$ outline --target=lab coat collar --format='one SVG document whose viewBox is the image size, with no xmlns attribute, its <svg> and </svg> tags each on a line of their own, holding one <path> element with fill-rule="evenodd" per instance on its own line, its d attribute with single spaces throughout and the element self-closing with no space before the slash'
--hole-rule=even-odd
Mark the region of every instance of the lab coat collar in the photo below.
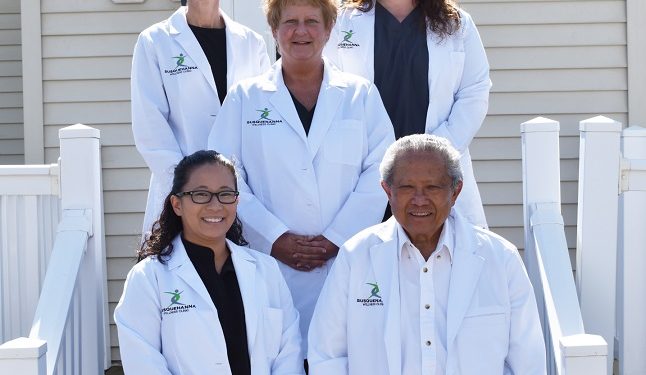
<svg viewBox="0 0 646 375">
<path fill-rule="evenodd" d="M 258 305 L 256 301 L 256 260 L 249 253 L 246 249 L 227 240 L 227 245 L 230 251 L 244 306 L 247 335 L 248 347 L 253 348 L 254 346 L 258 323 Z M 174 272 L 191 288 L 215 311 L 215 307 L 207 290 L 189 258 L 179 235 L 173 241 L 173 251 L 167 261 L 168 270 Z"/>
<path fill-rule="evenodd" d="M 324 58 L 324 65 L 323 78 L 316 105 L 314 116 L 308 137 L 305 133 L 303 126 L 297 113 L 290 94 L 284 82 L 282 71 L 282 59 L 277 60 L 271 70 L 267 72 L 260 88 L 267 91 L 274 91 L 269 100 L 272 105 L 280 114 L 308 147 L 310 158 L 314 159 L 337 113 L 337 109 L 343 99 L 343 88 L 349 86 L 345 76 Z"/>
<path fill-rule="evenodd" d="M 187 7 L 181 7 L 170 16 L 169 32 L 178 42 L 196 64 L 213 90 L 217 94 L 217 90 L 211 67 L 205 54 L 190 28 L 187 22 L 186 15 Z M 238 57 L 236 53 L 239 50 L 232 45 L 237 41 L 243 39 L 245 35 L 245 31 L 243 27 L 231 19 L 221 8 L 220 12 L 225 24 L 227 59 L 227 66 L 230 67 L 236 66 L 236 61 Z M 227 69 L 227 87 L 231 87 L 234 79 L 233 69 Z"/>
<path fill-rule="evenodd" d="M 383 242 L 378 243 L 370 248 L 370 257 L 375 275 L 377 284 L 385 287 L 381 291 L 382 299 L 387 309 L 386 314 L 384 332 L 384 341 L 389 371 L 389 374 L 399 374 L 401 370 L 401 353 L 399 345 L 392 345 L 401 341 L 400 295 L 399 290 L 399 273 L 397 247 L 397 223 L 393 216 L 389 220 L 382 224 L 376 234 Z"/>
<path fill-rule="evenodd" d="M 180 7 L 170 18 L 170 33 L 186 52 L 190 58 L 194 61 L 197 66 L 199 71 L 202 73 L 214 92 L 217 92 L 213 75 L 210 65 L 206 56 L 199 43 L 190 28 L 187 22 L 186 15 L 187 7 Z M 227 45 L 227 53 L 229 49 Z"/>
<path fill-rule="evenodd" d="M 455 240 L 455 245 L 449 290 L 447 310 L 447 350 L 451 350 L 451 348 L 463 319 L 472 300 L 485 260 L 480 254 L 480 250 L 484 245 L 480 239 L 476 236 L 477 229 L 465 219 L 458 214 L 453 208 L 451 214 L 454 220 Z"/>
</svg>

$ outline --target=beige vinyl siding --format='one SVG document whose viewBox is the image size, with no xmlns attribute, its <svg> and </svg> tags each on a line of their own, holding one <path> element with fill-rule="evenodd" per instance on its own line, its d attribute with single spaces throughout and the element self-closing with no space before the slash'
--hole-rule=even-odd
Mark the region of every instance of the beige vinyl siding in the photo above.
<svg viewBox="0 0 646 375">
<path fill-rule="evenodd" d="M 74 123 L 82 123 L 99 129 L 101 133 L 106 244 L 107 253 L 108 294 L 112 355 L 112 360 L 119 360 L 118 341 L 112 315 L 121 293 L 125 276 L 134 263 L 135 252 L 138 245 L 150 174 L 145 164 L 135 148 L 131 130 L 130 101 L 130 76 L 131 56 L 138 33 L 150 25 L 166 18 L 177 8 L 178 3 L 167 0 L 148 0 L 141 4 L 115 4 L 110 0 L 94 1 L 43 0 L 41 4 L 42 14 L 42 35 L 45 162 L 55 162 L 58 156 L 58 129 Z"/>
<path fill-rule="evenodd" d="M 22 164 L 24 160 L 23 125 L 22 98 L 22 80 L 20 12 L 20 0 L 5 0 L 0 3 L 0 164 Z"/>
<path fill-rule="evenodd" d="M 566 238 L 573 258 L 576 245 L 576 217 L 579 141 L 578 122 L 600 114 L 627 123 L 626 1 L 565 1 L 461 0 L 460 4 L 473 16 L 482 37 L 491 66 L 492 87 L 488 115 L 471 148 L 475 174 L 480 188 L 490 228 L 506 237 L 519 247 L 523 248 L 522 168 L 519 124 L 539 115 L 560 121 L 562 211 L 566 227 Z"/>
</svg>

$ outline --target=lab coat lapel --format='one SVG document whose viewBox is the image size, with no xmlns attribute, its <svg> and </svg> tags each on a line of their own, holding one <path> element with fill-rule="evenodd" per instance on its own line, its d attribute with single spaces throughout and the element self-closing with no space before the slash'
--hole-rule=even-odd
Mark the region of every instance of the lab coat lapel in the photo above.
<svg viewBox="0 0 646 375">
<path fill-rule="evenodd" d="M 450 349 L 456 336 L 467 310 L 471 303 L 477 283 L 480 277 L 481 272 L 485 259 L 479 255 L 479 249 L 482 245 L 475 236 L 474 231 L 470 224 L 463 219 L 452 213 L 455 220 L 455 248 L 453 254 L 453 259 L 449 290 L 447 313 L 447 349 Z"/>
<path fill-rule="evenodd" d="M 388 220 L 379 236 L 384 242 L 377 244 L 370 248 L 370 256 L 373 268 L 386 310 L 384 333 L 384 341 L 388 364 L 389 374 L 392 375 L 400 374 L 401 368 L 401 352 L 399 343 L 401 342 L 401 329 L 398 255 L 395 219 Z"/>
<path fill-rule="evenodd" d="M 220 12 L 225 24 L 226 42 L 227 64 L 227 89 L 234 85 L 237 81 L 235 73 L 239 68 L 233 69 L 228 67 L 239 67 L 248 64 L 243 53 L 248 50 L 244 48 L 237 48 L 233 45 L 241 43 L 241 39 L 244 38 L 244 31 L 240 29 L 239 24 L 236 24 L 225 12 L 220 9 Z M 250 56 L 246 56 L 247 60 Z"/>
<path fill-rule="evenodd" d="M 306 145 L 307 141 L 306 135 L 290 94 L 283 80 L 281 60 L 278 60 L 273 67 L 273 76 L 272 78 L 276 88 L 275 94 L 271 95 L 269 100 L 272 105 L 280 115 L 299 136 Z"/>
<path fill-rule="evenodd" d="M 186 19 L 186 7 L 180 7 L 171 17 L 171 33 L 187 54 L 190 59 L 194 61 L 200 72 L 202 73 L 214 92 L 217 92 L 214 79 L 210 65 L 207 58 L 189 26 Z"/>
<path fill-rule="evenodd" d="M 167 263 L 169 270 L 174 271 L 180 279 L 182 279 L 203 301 L 215 311 L 215 306 L 204 284 L 187 254 L 181 239 L 178 235 L 173 241 L 173 251 L 171 257 Z"/>
<path fill-rule="evenodd" d="M 433 33 L 428 33 L 427 38 L 427 46 L 429 58 L 428 74 L 427 79 L 428 80 L 429 96 L 433 101 L 437 96 L 434 91 L 440 79 L 440 74 L 455 69 L 450 65 L 452 47 L 446 40 L 442 40 Z M 434 120 L 432 122 L 431 119 L 435 119 L 436 115 L 430 112 L 432 108 L 432 102 L 430 102 L 427 112 L 427 122 L 426 133 L 432 133 L 439 124 Z"/>
<path fill-rule="evenodd" d="M 325 64 L 323 81 L 319 93 L 315 111 L 308 137 L 310 155 L 313 160 L 323 142 L 330 127 L 337 114 L 337 110 L 343 98 L 343 92 L 341 88 L 345 86 L 345 82 L 339 75 L 337 70 L 333 68 L 326 62 Z"/>
<path fill-rule="evenodd" d="M 249 350 L 253 350 L 255 341 L 258 323 L 258 312 L 259 306 L 257 302 L 256 289 L 256 268 L 255 259 L 248 254 L 245 249 L 227 240 L 227 244 L 231 252 L 231 255 L 243 302 L 244 307 L 248 346 Z"/>
</svg>

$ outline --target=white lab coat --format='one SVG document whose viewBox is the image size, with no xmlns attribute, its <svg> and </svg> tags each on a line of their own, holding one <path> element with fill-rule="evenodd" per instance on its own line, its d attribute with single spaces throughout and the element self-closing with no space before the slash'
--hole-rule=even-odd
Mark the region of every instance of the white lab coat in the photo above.
<svg viewBox="0 0 646 375">
<path fill-rule="evenodd" d="M 143 227 L 144 232 L 150 231 L 152 223 L 158 218 L 165 198 L 171 188 L 174 166 L 185 156 L 206 148 L 209 131 L 220 108 L 217 90 L 210 65 L 202 49 L 186 21 L 186 7 L 180 7 L 171 17 L 146 29 L 140 34 L 134 50 L 131 81 L 132 111 L 132 126 L 135 144 L 152 173 Z M 226 14 L 222 13 L 226 28 L 227 60 L 227 88 L 240 80 L 260 74 L 270 67 L 264 40 L 257 34 L 246 27 L 231 20 Z M 184 56 L 183 66 L 178 65 L 180 54 Z"/>
<path fill-rule="evenodd" d="M 458 31 L 441 41 L 435 33 L 428 33 L 427 46 L 429 53 L 428 83 L 429 91 L 429 104 L 426 116 L 426 133 L 441 136 L 449 139 L 462 155 L 460 160 L 464 176 L 464 186 L 455 206 L 459 213 L 476 225 L 486 228 L 487 224 L 480 195 L 475 180 L 468 146 L 479 129 L 487 112 L 489 91 L 491 84 L 489 77 L 489 66 L 480 37 L 471 16 L 460 9 L 462 26 Z M 342 70 L 360 75 L 374 82 L 374 33 L 375 11 L 374 6 L 368 13 L 352 8 L 342 8 L 330 37 L 323 54 Z M 353 31 L 351 43 L 343 42 L 344 31 Z"/>
<path fill-rule="evenodd" d="M 338 71 L 326 62 L 323 79 L 309 135 L 306 135 L 288 90 L 283 81 L 281 59 L 271 69 L 260 77 L 240 82 L 230 91 L 209 137 L 209 148 L 217 150 L 232 158 L 240 174 L 238 187 L 241 192 L 238 214 L 244 225 L 245 237 L 253 248 L 269 253 L 275 240 L 286 231 L 303 235 L 322 235 L 339 246 L 357 232 L 381 221 L 387 199 L 379 184 L 380 178 L 378 168 L 386 149 L 394 140 L 394 132 L 376 87 L 363 78 Z M 301 333 L 305 335 L 320 290 L 327 275 L 330 263 L 309 272 L 298 271 L 279 262 L 301 318 Z M 264 120 L 263 110 L 268 111 Z"/>
<path fill-rule="evenodd" d="M 224 337 L 216 309 L 206 288 L 188 256 L 179 235 L 173 242 L 174 249 L 166 264 L 160 263 L 156 257 L 150 257 L 135 265 L 128 275 L 121 299 L 115 310 L 114 317 L 118 330 L 121 358 L 125 374 L 167 375 L 231 374 Z M 298 327 L 298 314 L 293 305 L 289 291 L 273 258 L 227 241 L 238 281 L 244 307 L 247 336 L 252 375 L 304 374 L 300 335 Z M 181 293 L 179 302 L 185 305 L 171 304 L 173 291 Z"/>
<path fill-rule="evenodd" d="M 446 375 L 500 375 L 504 374 L 537 375 L 546 373 L 545 349 L 533 290 L 517 250 L 511 243 L 491 232 L 474 226 L 453 211 L 455 226 L 455 248 L 453 253 L 447 312 L 446 348 L 447 352 Z M 400 292 L 397 229 L 395 218 L 390 218 L 387 222 L 371 227 L 351 239 L 341 249 L 319 298 L 310 328 L 308 358 L 310 375 L 346 374 L 401 375 Z M 364 305 L 362 299 L 368 299 L 372 287 L 366 283 L 378 283 L 382 305 L 377 303 Z"/>
</svg>

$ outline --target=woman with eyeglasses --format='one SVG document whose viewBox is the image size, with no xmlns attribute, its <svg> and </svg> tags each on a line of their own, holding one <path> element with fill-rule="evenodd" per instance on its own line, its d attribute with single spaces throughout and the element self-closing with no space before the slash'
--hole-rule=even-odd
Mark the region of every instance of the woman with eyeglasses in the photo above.
<svg viewBox="0 0 646 375">
<path fill-rule="evenodd" d="M 175 169 L 172 188 L 164 203 L 161 215 L 138 252 L 139 261 L 128 274 L 121 299 L 115 310 L 114 316 L 118 331 L 122 364 L 126 374 L 229 374 L 235 375 L 268 374 L 304 374 L 298 313 L 293 305 L 290 293 L 274 259 L 267 255 L 248 249 L 236 214 L 238 195 L 235 169 L 230 161 L 215 151 L 199 151 L 182 159 Z"/>
</svg>

